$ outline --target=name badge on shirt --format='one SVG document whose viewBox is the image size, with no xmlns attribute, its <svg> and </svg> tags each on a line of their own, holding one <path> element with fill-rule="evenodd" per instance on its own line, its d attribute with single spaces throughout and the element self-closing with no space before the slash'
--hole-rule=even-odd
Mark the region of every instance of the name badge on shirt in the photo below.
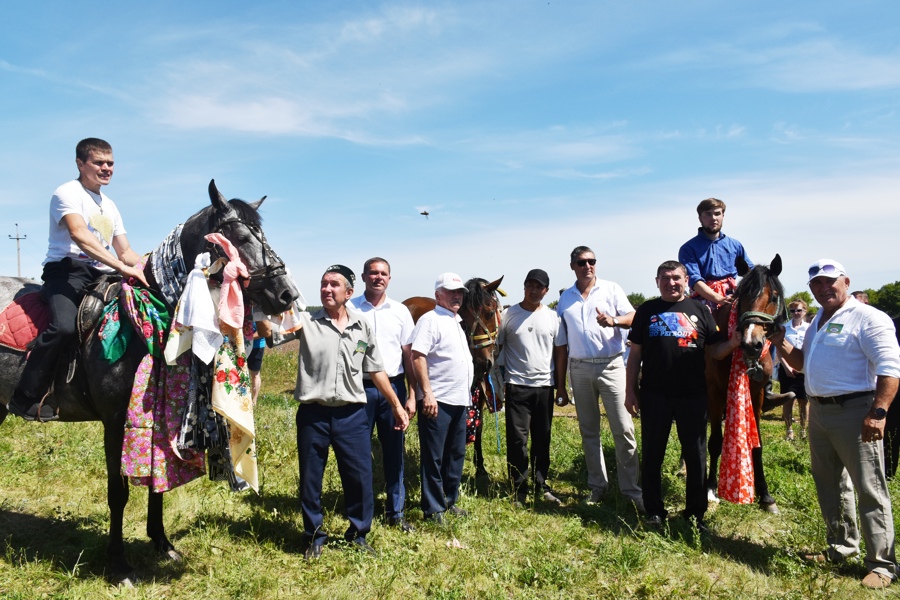
<svg viewBox="0 0 900 600">
<path fill-rule="evenodd" d="M 358 341 L 358 343 L 354 353 L 365 353 L 367 349 L 368 345 L 365 341 Z"/>
<path fill-rule="evenodd" d="M 833 323 L 829 323 L 826 328 L 826 334 L 839 334 L 842 330 L 844 324 Z"/>
</svg>

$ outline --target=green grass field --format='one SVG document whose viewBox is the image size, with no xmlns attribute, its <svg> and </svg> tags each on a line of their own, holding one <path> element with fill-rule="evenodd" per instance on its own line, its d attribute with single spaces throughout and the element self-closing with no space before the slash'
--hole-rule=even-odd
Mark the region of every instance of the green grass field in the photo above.
<svg viewBox="0 0 900 600">
<path fill-rule="evenodd" d="M 111 587 L 104 579 L 107 509 L 100 426 L 96 423 L 35 425 L 9 418 L 0 429 L 0 537 L 3 541 L 0 598 L 237 598 L 561 598 L 869 598 L 883 594 L 861 589 L 862 563 L 836 568 L 805 565 L 797 555 L 824 546 L 824 531 L 809 470 L 809 449 L 801 442 L 784 442 L 783 426 L 773 413 L 763 425 L 767 474 L 782 515 L 766 514 L 754 506 L 717 505 L 707 516 L 714 534 L 701 537 L 683 521 L 673 517 L 665 534 L 645 531 L 635 511 L 612 488 L 602 504 L 590 507 L 581 498 L 586 477 L 574 413 L 569 407 L 554 421 L 552 485 L 567 502 L 562 508 L 538 504 L 525 510 L 512 507 L 504 481 L 505 446 L 497 453 L 494 416 L 485 417 L 485 454 L 492 481 L 475 481 L 471 461 L 467 462 L 460 505 L 470 511 L 469 519 L 452 519 L 446 529 L 424 523 L 418 505 L 418 442 L 414 421 L 408 439 L 409 520 L 418 528 L 411 536 L 385 527 L 378 518 L 368 539 L 380 554 L 372 558 L 338 545 L 328 545 L 320 561 L 305 563 L 299 545 L 302 525 L 297 498 L 297 464 L 292 390 L 296 365 L 293 355 L 268 352 L 264 365 L 264 391 L 256 414 L 262 493 L 231 494 L 224 484 L 198 480 L 166 494 L 166 524 L 170 539 L 186 557 L 181 565 L 158 561 L 144 533 L 147 490 L 133 487 L 124 525 L 128 556 L 143 581 L 133 591 Z M 345 528 L 339 479 L 333 459 L 325 475 L 326 528 L 339 538 Z M 673 434 L 663 474 L 670 514 L 683 507 L 683 481 L 677 473 L 679 451 Z M 382 474 L 376 466 L 376 516 L 383 511 Z M 616 464 L 608 430 L 603 429 L 607 466 Z M 897 499 L 898 482 L 890 490 Z"/>
</svg>

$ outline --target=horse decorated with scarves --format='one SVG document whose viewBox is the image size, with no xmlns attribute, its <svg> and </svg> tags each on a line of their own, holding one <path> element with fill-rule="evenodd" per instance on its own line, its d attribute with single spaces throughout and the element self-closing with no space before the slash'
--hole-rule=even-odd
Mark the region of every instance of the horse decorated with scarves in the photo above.
<svg viewBox="0 0 900 600">
<path fill-rule="evenodd" d="M 708 400 L 708 414 L 711 430 L 709 442 L 710 463 L 707 484 L 709 500 L 717 502 L 720 497 L 736 503 L 751 503 L 755 495 L 761 509 L 774 513 L 779 513 L 775 499 L 770 495 L 763 470 L 760 423 L 766 384 L 771 378 L 773 363 L 767 336 L 775 332 L 787 319 L 784 291 L 778 277 L 782 269 L 781 257 L 776 254 L 770 266 L 758 265 L 751 269 L 740 257 L 737 264 L 738 273 L 742 278 L 735 292 L 733 303 L 721 306 L 714 314 L 719 330 L 730 337 L 735 330 L 740 334 L 740 346 L 727 357 L 717 361 L 707 352 L 706 369 Z M 723 469 L 719 472 L 720 455 Z M 725 435 L 721 429 L 725 420 Z"/>
<path fill-rule="evenodd" d="M 121 358 L 112 364 L 106 359 L 97 331 L 102 302 L 89 294 L 85 300 L 96 304 L 92 327 L 83 332 L 77 351 L 74 369 L 57 369 L 53 383 L 52 394 L 46 401 L 56 404 L 60 421 L 99 421 L 103 423 L 110 517 L 109 538 L 107 549 L 107 575 L 113 582 L 129 585 L 134 578 L 133 569 L 126 560 L 123 536 L 123 514 L 129 495 L 129 480 L 122 473 L 123 442 L 126 418 L 136 370 L 148 352 L 147 345 L 134 335 L 125 346 Z M 299 294 L 283 263 L 266 241 L 257 210 L 265 198 L 251 204 L 237 199 L 226 200 L 211 181 L 209 185 L 210 205 L 187 219 L 150 256 L 143 271 L 151 288 L 162 292 L 183 289 L 190 269 L 198 255 L 206 251 L 217 252 L 219 247 L 208 243 L 204 236 L 215 232 L 225 237 L 236 250 L 249 275 L 242 279 L 244 295 L 267 315 L 281 314 L 290 308 Z M 157 551 L 166 559 L 178 561 L 182 558 L 167 538 L 163 522 L 163 496 L 151 488 L 148 502 L 147 533 Z M 0 424 L 8 414 L 6 407 L 25 363 L 25 353 L 0 346 Z M 25 279 L 2 277 L 0 281 L 0 307 L 5 307 L 15 298 L 40 289 L 38 285 Z M 160 257 L 162 253 L 174 251 L 188 267 L 178 274 L 179 280 L 168 280 L 174 260 Z"/>
<path fill-rule="evenodd" d="M 473 387 L 470 391 L 473 402 L 469 420 L 474 430 L 474 454 L 473 458 L 477 477 L 486 477 L 488 474 L 484 466 L 484 458 L 482 444 L 482 422 L 481 415 L 485 407 L 495 413 L 502 408 L 502 403 L 490 379 L 490 374 L 497 358 L 498 350 L 496 343 L 500 325 L 500 304 L 497 294 L 506 295 L 499 287 L 503 277 L 491 282 L 478 278 L 469 279 L 465 284 L 467 290 L 459 313 L 468 342 L 469 350 L 472 356 L 474 369 Z M 436 302 L 434 298 L 422 297 L 412 297 L 402 302 L 409 308 L 415 323 L 425 313 L 435 308 Z"/>
</svg>

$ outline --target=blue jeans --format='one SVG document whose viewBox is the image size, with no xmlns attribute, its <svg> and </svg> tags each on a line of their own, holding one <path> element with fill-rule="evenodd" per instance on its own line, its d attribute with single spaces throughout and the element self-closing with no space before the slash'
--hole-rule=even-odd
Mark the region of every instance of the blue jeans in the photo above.
<svg viewBox="0 0 900 600">
<path fill-rule="evenodd" d="M 296 415 L 301 505 L 304 527 L 304 536 L 309 543 L 316 545 L 324 544 L 327 536 L 322 529 L 323 518 L 321 501 L 323 478 L 329 446 L 333 447 L 344 493 L 345 511 L 350 524 L 344 536 L 347 541 L 364 538 L 370 530 L 374 511 L 374 498 L 372 486 L 371 439 L 364 405 L 360 403 L 336 407 L 328 407 L 315 403 L 302 403 L 299 407 Z"/>
<path fill-rule="evenodd" d="M 455 504 L 459 496 L 459 488 L 464 465 L 466 449 L 466 427 L 467 407 L 451 405 L 438 402 L 438 416 L 432 419 L 422 417 L 422 403 L 418 402 L 419 424 L 421 485 L 421 504 L 425 518 L 444 512 Z"/>
<path fill-rule="evenodd" d="M 405 443 L 405 432 L 394 429 L 395 421 L 391 405 L 372 383 L 366 381 L 365 388 L 367 399 L 366 410 L 370 433 L 377 426 L 378 438 L 381 444 L 383 466 L 387 498 L 385 505 L 387 519 L 398 519 L 404 517 L 405 497 L 404 473 Z M 391 379 L 391 384 L 402 405 L 406 403 L 407 393 L 403 374 Z"/>
</svg>

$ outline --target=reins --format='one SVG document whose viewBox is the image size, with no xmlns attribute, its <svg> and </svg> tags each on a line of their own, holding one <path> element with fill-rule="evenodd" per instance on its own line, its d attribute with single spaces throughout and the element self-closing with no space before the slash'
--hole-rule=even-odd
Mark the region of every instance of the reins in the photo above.
<svg viewBox="0 0 900 600">
<path fill-rule="evenodd" d="M 248 271 L 248 277 L 245 284 L 245 291 L 250 292 L 262 291 L 268 280 L 285 275 L 286 271 L 285 264 L 269 245 L 261 228 L 256 225 L 247 222 L 233 215 L 219 222 L 213 231 L 224 235 L 223 228 L 228 225 L 237 224 L 244 225 L 262 246 L 263 250 L 263 266 Z M 207 242 L 207 251 L 217 258 L 228 258 L 217 244 Z"/>
</svg>

